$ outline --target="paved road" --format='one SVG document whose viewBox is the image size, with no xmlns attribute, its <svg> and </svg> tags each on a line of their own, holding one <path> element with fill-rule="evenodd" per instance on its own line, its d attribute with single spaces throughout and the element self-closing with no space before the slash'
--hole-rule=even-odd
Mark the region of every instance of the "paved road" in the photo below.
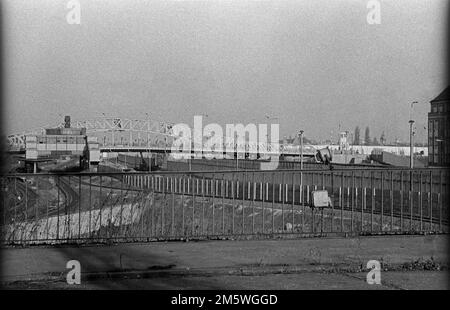
<svg viewBox="0 0 450 310">
<path fill-rule="evenodd" d="M 311 288 L 324 289 L 421 289 L 432 288 L 447 289 L 448 272 L 438 270 L 448 265 L 447 247 L 448 237 L 444 235 L 437 236 L 391 236 L 348 238 L 331 238 L 284 240 L 236 241 L 171 242 L 74 247 L 67 246 L 53 247 L 5 248 L 2 254 L 2 274 L 0 281 L 8 287 L 31 288 L 119 288 L 150 289 L 162 288 L 171 289 L 237 289 L 307 289 Z M 382 286 L 369 286 L 365 279 L 367 272 L 365 268 L 368 261 L 375 259 L 383 263 Z M 69 286 L 64 282 L 67 271 L 66 262 L 73 259 L 80 260 L 82 272 L 82 286 Z"/>
</svg>

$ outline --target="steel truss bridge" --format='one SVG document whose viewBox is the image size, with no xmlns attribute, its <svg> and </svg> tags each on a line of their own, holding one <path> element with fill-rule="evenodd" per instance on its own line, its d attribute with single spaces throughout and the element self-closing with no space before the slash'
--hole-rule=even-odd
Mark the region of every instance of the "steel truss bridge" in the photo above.
<svg viewBox="0 0 450 310">
<path fill-rule="evenodd" d="M 174 140 L 178 138 L 173 132 L 174 123 L 147 119 L 130 119 L 117 117 L 115 118 L 97 118 L 86 120 L 71 120 L 71 128 L 86 128 L 86 135 L 97 137 L 101 152 L 149 152 L 170 153 Z M 244 145 L 236 145 L 232 146 L 224 144 L 224 150 L 244 150 L 243 152 L 251 154 L 264 153 L 259 150 L 264 150 L 265 154 L 273 154 L 289 156 L 300 156 L 300 151 L 299 146 L 287 145 L 279 145 L 279 151 L 275 152 L 270 144 L 266 145 L 262 144 L 259 145 L 247 143 Z M 10 135 L 7 137 L 9 149 L 10 153 L 21 153 L 25 152 L 26 136 L 31 135 L 44 135 L 47 128 L 64 128 L 64 122 L 55 125 L 36 128 L 25 132 Z M 303 155 L 306 157 L 314 156 L 316 152 L 315 148 L 309 145 L 305 145 L 303 149 Z M 190 150 L 194 153 L 202 152 L 201 147 L 194 147 Z"/>
</svg>

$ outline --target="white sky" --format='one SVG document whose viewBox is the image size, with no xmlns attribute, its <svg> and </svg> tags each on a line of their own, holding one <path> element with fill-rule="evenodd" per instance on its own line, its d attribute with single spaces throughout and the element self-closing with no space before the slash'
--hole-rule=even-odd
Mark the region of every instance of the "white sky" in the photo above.
<svg viewBox="0 0 450 310">
<path fill-rule="evenodd" d="M 193 123 L 193 115 L 205 113 L 210 116 L 203 123 L 266 123 L 265 114 L 279 119 L 281 135 L 295 134 L 298 129 L 304 129 L 306 138 L 326 139 L 332 130 L 336 136 L 340 123 L 341 129 L 353 131 L 358 124 L 363 137 L 365 126 L 369 125 L 372 136 L 379 138 L 383 130 L 389 142 L 396 137 L 407 142 L 410 102 L 418 101 L 413 115 L 418 123 L 419 142 L 424 140 L 429 101 L 438 95 L 446 86 L 445 80 L 448 0 L 381 0 L 381 25 L 367 25 L 367 0 L 249 1 L 169 1 L 81 0 L 81 25 L 70 25 L 66 22 L 67 0 L 3 0 L 5 52 L 6 133 L 12 133 L 63 120 L 59 114 L 79 119 L 98 117 L 102 115 L 143 118 L 147 112 L 154 118 L 174 122 Z"/>
</svg>

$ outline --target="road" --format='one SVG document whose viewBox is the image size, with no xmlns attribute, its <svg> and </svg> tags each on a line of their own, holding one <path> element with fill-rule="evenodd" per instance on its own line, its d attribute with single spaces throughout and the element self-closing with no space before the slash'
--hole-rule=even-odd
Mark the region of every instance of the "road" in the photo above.
<svg viewBox="0 0 450 310">
<path fill-rule="evenodd" d="M 7 248 L 3 250 L 1 283 L 7 288 L 110 289 L 338 289 L 448 289 L 448 235 L 431 236 L 395 236 L 344 238 L 308 238 L 288 240 L 230 241 L 172 242 L 121 244 L 107 246 L 71 246 L 49 247 Z M 82 286 L 71 286 L 66 283 L 66 262 L 75 259 L 81 263 Z M 381 285 L 369 285 L 366 280 L 367 272 L 366 265 L 369 260 L 378 260 L 382 264 Z"/>
</svg>

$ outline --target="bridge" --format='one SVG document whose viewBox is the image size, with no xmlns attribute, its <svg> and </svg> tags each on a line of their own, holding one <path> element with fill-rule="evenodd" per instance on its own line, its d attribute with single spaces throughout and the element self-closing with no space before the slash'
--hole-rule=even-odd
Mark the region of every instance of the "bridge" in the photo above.
<svg viewBox="0 0 450 310">
<path fill-rule="evenodd" d="M 139 152 L 170 153 L 175 139 L 178 138 L 173 132 L 173 123 L 148 119 L 131 119 L 116 117 L 114 118 L 97 118 L 85 120 L 75 120 L 71 122 L 71 128 L 86 128 L 86 135 L 97 137 L 99 144 L 100 152 Z M 279 145 L 279 150 L 273 149 L 271 144 L 266 145 L 263 143 L 256 144 L 247 143 L 245 144 L 236 144 L 232 146 L 224 144 L 223 150 L 245 150 L 250 156 L 263 153 L 269 155 L 300 156 L 300 147 L 292 145 Z M 10 153 L 24 153 L 26 144 L 26 136 L 31 135 L 44 135 L 46 128 L 63 128 L 65 123 L 61 122 L 52 126 L 45 126 L 33 129 L 20 133 L 10 135 L 7 137 Z M 310 157 L 315 155 L 316 149 L 310 145 L 303 146 L 303 156 Z M 192 146 L 191 153 L 201 153 L 203 149 Z"/>
</svg>

